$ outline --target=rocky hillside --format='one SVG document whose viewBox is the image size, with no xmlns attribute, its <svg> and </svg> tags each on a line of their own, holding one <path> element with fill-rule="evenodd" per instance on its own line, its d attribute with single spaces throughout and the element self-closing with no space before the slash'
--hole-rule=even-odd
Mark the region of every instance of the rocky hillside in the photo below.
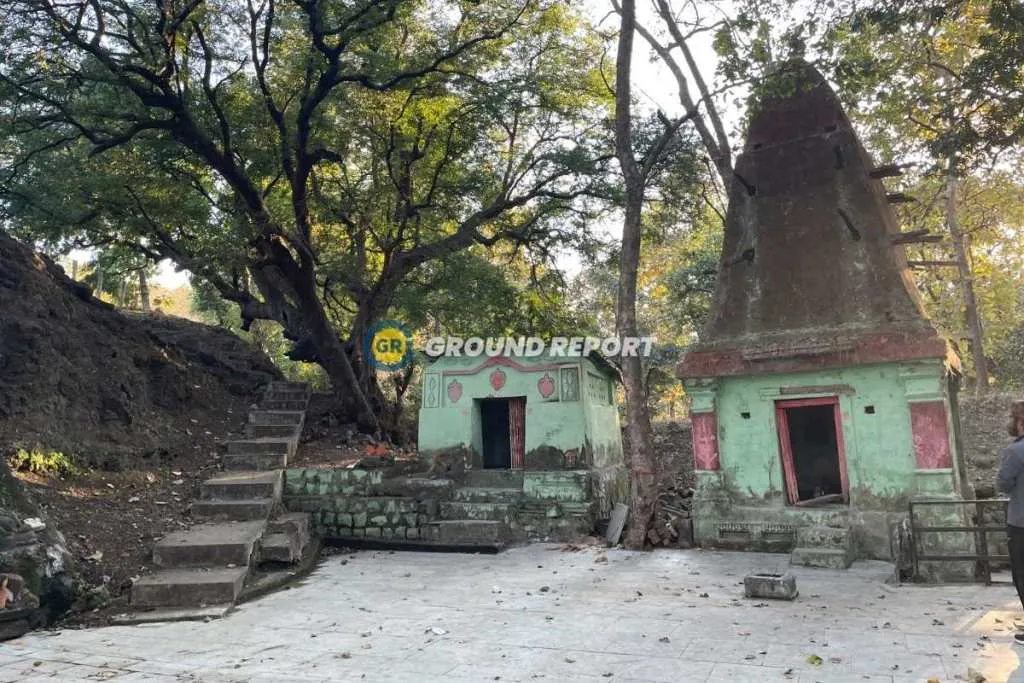
<svg viewBox="0 0 1024 683">
<path fill-rule="evenodd" d="M 231 333 L 177 318 L 123 315 L 95 298 L 48 259 L 0 232 L 0 457 L 0 571 L 23 575 L 25 588 L 56 613 L 70 600 L 68 566 L 77 565 L 76 584 L 87 594 L 86 609 L 126 593 L 132 577 L 145 569 L 152 540 L 188 522 L 188 500 L 206 470 L 216 467 L 217 443 L 241 429 L 247 407 L 262 385 L 280 374 L 269 360 Z M 8 474 L 6 460 L 20 451 L 46 459 L 60 451 L 62 471 L 41 471 L 37 463 L 22 457 L 16 479 Z"/>
<path fill-rule="evenodd" d="M 123 458 L 149 454 L 171 456 L 185 446 L 191 448 L 188 419 L 212 410 L 221 410 L 240 398 L 247 399 L 261 385 L 278 374 L 269 360 L 253 352 L 244 341 L 227 332 L 176 318 L 126 317 L 91 296 L 85 287 L 68 279 L 60 267 L 0 232 L 0 392 L 0 450 L 18 446 L 61 451 L 84 462 L 115 468 Z"/>
</svg>

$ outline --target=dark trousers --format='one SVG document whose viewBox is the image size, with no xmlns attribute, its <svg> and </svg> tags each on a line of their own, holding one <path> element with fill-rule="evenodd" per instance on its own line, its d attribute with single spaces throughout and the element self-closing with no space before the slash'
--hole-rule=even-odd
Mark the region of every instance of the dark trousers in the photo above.
<svg viewBox="0 0 1024 683">
<path fill-rule="evenodd" d="M 1017 593 L 1024 608 L 1024 527 L 1020 527 L 1007 525 L 1008 539 L 1008 548 L 1011 567 L 1012 577 Z"/>
</svg>

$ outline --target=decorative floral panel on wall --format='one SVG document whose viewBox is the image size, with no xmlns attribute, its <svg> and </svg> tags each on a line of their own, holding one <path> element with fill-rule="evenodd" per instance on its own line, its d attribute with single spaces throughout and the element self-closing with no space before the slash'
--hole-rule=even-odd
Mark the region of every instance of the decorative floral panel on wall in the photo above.
<svg viewBox="0 0 1024 683">
<path fill-rule="evenodd" d="M 561 388 L 561 401 L 580 401 L 580 384 L 578 368 L 574 367 L 560 368 Z"/>
<path fill-rule="evenodd" d="M 493 371 L 490 376 L 489 379 L 491 387 L 496 391 L 500 391 L 505 386 L 506 380 L 506 375 L 504 371 L 499 368 Z"/>
<path fill-rule="evenodd" d="M 436 374 L 432 374 L 428 376 L 423 398 L 423 408 L 435 408 L 439 406 L 440 380 Z"/>
</svg>

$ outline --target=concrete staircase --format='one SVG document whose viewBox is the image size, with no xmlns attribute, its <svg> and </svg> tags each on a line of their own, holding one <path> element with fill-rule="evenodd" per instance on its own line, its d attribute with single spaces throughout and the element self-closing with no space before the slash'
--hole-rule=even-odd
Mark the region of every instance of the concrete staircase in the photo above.
<svg viewBox="0 0 1024 683">
<path fill-rule="evenodd" d="M 510 526 L 516 519 L 518 506 L 522 499 L 523 477 L 521 472 L 509 470 L 473 470 L 466 473 L 465 484 L 454 491 L 453 500 L 441 502 L 439 508 L 439 521 L 427 525 L 424 530 L 426 539 L 455 546 L 475 546 L 504 547 L 512 535 Z"/>
<path fill-rule="evenodd" d="M 250 587 L 267 582 L 264 575 L 283 564 L 291 568 L 315 550 L 310 538 L 308 513 L 287 513 L 282 506 L 283 469 L 296 452 L 311 391 L 306 384 L 272 381 L 258 408 L 249 413 L 245 439 L 229 442 L 222 464 L 226 472 L 201 484 L 200 497 L 192 506 L 192 515 L 200 524 L 165 536 L 153 547 L 153 560 L 160 570 L 136 581 L 132 588 L 131 605 L 138 610 L 158 610 L 139 620 L 202 618 L 224 614 Z"/>
<path fill-rule="evenodd" d="M 841 569 L 848 568 L 854 560 L 855 552 L 850 526 L 822 525 L 814 524 L 798 527 L 796 538 L 796 545 L 791 554 L 791 564 L 810 567 Z"/>
</svg>

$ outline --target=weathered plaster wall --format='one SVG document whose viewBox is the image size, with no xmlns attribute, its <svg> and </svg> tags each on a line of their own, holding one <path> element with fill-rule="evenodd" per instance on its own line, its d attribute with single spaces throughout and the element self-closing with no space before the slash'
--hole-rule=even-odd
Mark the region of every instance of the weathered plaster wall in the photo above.
<svg viewBox="0 0 1024 683">
<path fill-rule="evenodd" d="M 628 496 L 628 474 L 625 466 L 620 421 L 614 394 L 614 386 L 589 360 L 584 362 L 583 398 L 585 407 L 586 432 L 588 445 L 588 465 L 593 473 L 595 493 L 600 515 L 607 518 L 614 503 L 626 501 Z"/>
<path fill-rule="evenodd" d="M 531 369 L 527 373 L 511 367 L 496 365 L 483 368 L 473 374 L 462 374 L 479 367 L 486 358 L 441 358 L 429 367 L 423 378 L 423 400 L 420 411 L 419 448 L 423 454 L 463 444 L 479 455 L 481 447 L 479 405 L 474 399 L 526 396 L 526 426 L 525 441 L 528 469 L 530 452 L 549 446 L 562 452 L 569 451 L 581 453 L 587 436 L 579 383 L 572 389 L 570 372 L 579 375 L 581 368 L 580 360 L 554 364 L 547 355 L 536 358 L 516 358 L 516 363 Z M 550 386 L 552 391 L 546 398 L 544 393 Z M 501 373 L 501 381 L 494 378 L 495 373 Z"/>
<path fill-rule="evenodd" d="M 849 521 L 865 556 L 889 557 L 889 527 L 906 514 L 908 502 L 915 497 L 955 497 L 961 464 L 952 443 L 952 431 L 937 422 L 944 414 L 946 425 L 953 424 L 948 406 L 944 368 L 940 360 L 840 368 L 816 372 L 729 378 L 688 383 L 694 402 L 694 419 L 714 430 L 701 441 L 713 445 L 716 437 L 718 459 L 697 457 L 697 536 L 707 541 L 721 541 L 723 523 L 784 525 Z M 777 430 L 775 401 L 838 394 L 850 496 L 849 508 L 807 511 L 787 505 Z M 912 414 L 929 416 L 928 430 L 913 429 Z M 712 446 L 699 447 L 695 426 L 695 452 Z"/>
</svg>

